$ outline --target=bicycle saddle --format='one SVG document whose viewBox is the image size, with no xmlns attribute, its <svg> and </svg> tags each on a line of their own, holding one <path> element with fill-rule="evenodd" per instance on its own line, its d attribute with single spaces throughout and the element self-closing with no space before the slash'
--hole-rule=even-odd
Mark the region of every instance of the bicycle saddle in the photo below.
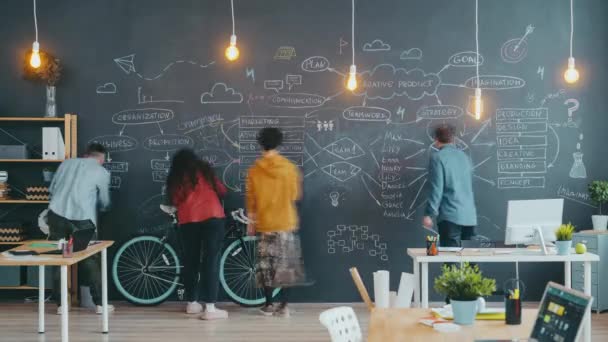
<svg viewBox="0 0 608 342">
<path fill-rule="evenodd" d="M 175 207 L 167 205 L 161 204 L 160 207 L 161 210 L 166 213 L 170 215 L 176 214 L 177 210 Z"/>
</svg>

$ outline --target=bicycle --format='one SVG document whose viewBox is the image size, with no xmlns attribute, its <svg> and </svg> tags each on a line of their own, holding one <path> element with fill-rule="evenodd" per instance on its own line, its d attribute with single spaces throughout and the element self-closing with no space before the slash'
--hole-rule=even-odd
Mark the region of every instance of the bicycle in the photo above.
<svg viewBox="0 0 608 342">
<path fill-rule="evenodd" d="M 158 236 L 150 234 L 135 237 L 124 243 L 117 251 L 112 266 L 112 276 L 117 289 L 125 299 L 137 305 L 151 306 L 160 304 L 166 300 L 177 290 L 178 299 L 183 300 L 184 288 L 180 280 L 183 266 L 180 260 L 182 248 L 180 238 L 173 238 L 174 233 L 179 234 L 176 208 L 161 204 L 160 209 L 172 217 L 172 223 L 166 227 L 164 234 Z M 265 301 L 263 289 L 257 288 L 255 276 L 256 272 L 256 259 L 257 237 L 246 235 L 246 228 L 249 221 L 241 208 L 231 212 L 233 223 L 227 231 L 225 235 L 226 246 L 220 260 L 220 282 L 225 292 L 232 301 L 242 306 L 261 306 Z M 172 243 L 172 240 L 177 240 L 177 252 Z M 279 293 L 281 289 L 274 289 L 273 297 Z"/>
</svg>

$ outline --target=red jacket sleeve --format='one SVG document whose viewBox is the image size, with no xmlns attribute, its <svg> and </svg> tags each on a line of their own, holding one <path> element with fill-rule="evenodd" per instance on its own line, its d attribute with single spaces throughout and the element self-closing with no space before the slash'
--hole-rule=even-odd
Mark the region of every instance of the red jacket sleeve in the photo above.
<svg viewBox="0 0 608 342">
<path fill-rule="evenodd" d="M 227 192 L 227 190 L 224 184 L 216 177 L 215 180 L 216 184 L 216 188 L 218 192 L 218 195 L 221 197 L 225 196 Z"/>
</svg>

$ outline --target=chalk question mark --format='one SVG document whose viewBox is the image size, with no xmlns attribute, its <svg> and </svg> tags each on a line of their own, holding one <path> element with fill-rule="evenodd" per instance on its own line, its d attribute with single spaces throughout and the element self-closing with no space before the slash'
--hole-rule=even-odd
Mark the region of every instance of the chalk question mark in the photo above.
<svg viewBox="0 0 608 342">
<path fill-rule="evenodd" d="M 578 100 L 576 99 L 574 99 L 570 98 L 572 99 L 568 99 L 563 103 L 566 105 L 575 104 L 572 106 L 568 107 L 568 123 L 571 123 L 572 121 L 572 117 L 573 113 L 577 111 L 579 108 L 580 104 Z"/>
</svg>

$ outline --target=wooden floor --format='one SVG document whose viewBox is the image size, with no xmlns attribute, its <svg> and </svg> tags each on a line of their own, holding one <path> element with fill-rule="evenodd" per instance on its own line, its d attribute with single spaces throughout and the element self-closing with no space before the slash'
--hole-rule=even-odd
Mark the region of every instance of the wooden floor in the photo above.
<svg viewBox="0 0 608 342">
<path fill-rule="evenodd" d="M 338 305 L 332 304 L 293 304 L 291 318 L 285 319 L 259 316 L 257 310 L 237 307 L 231 304 L 221 306 L 229 310 L 230 316 L 229 320 L 209 322 L 198 320 L 197 316 L 183 314 L 184 306 L 180 303 L 166 303 L 157 307 L 135 307 L 127 303 L 115 303 L 117 311 L 110 315 L 110 334 L 106 335 L 101 334 L 101 317 L 88 310 L 76 309 L 70 312 L 70 341 L 81 342 L 128 342 L 139 341 L 146 342 L 161 341 L 165 342 L 226 341 L 287 341 L 291 342 L 302 341 L 310 342 L 319 341 L 329 341 L 328 334 L 318 321 L 319 312 Z M 37 304 L 0 303 L 0 341 L 46 342 L 60 341 L 60 317 L 55 314 L 56 309 L 55 305 L 47 305 L 46 325 L 47 329 L 45 334 L 37 335 Z M 593 314 L 593 341 L 608 341 L 608 313 L 601 315 Z M 369 314 L 364 306 L 356 303 L 354 306 L 360 321 L 364 336 L 366 336 Z"/>
</svg>

